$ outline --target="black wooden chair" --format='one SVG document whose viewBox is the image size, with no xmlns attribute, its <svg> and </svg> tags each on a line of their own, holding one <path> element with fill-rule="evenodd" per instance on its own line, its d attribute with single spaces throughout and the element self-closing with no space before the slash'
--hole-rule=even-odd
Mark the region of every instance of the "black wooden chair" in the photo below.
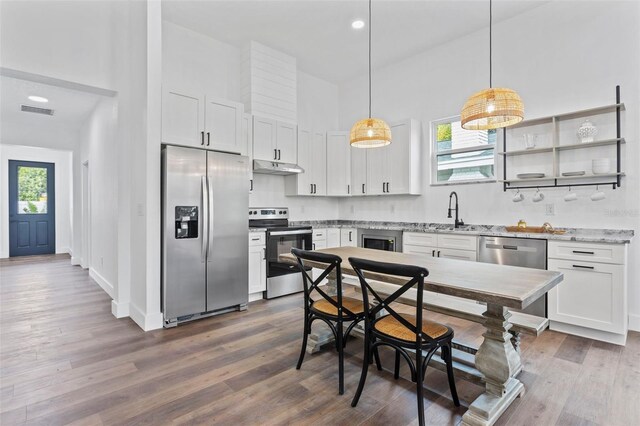
<svg viewBox="0 0 640 426">
<path fill-rule="evenodd" d="M 339 356 L 339 395 L 344 394 L 344 349 L 348 337 L 354 326 L 364 319 L 364 309 L 362 300 L 342 296 L 341 257 L 329 254 L 292 248 L 290 252 L 296 256 L 299 268 L 303 276 L 304 290 L 304 330 L 302 346 L 296 369 L 300 369 L 305 355 L 308 335 L 310 334 L 312 323 L 316 320 L 321 320 L 329 326 L 335 338 L 336 346 Z M 337 288 L 336 296 L 330 296 L 319 286 L 326 277 L 333 271 L 335 275 Z M 328 266 L 315 281 L 310 275 L 312 269 L 304 265 L 304 260 L 319 262 Z M 344 332 L 343 324 L 351 322 Z M 312 298 L 314 292 L 321 297 Z M 379 363 L 379 358 L 375 360 Z"/>
<path fill-rule="evenodd" d="M 379 346 L 386 345 L 396 350 L 394 378 L 399 378 L 400 355 L 406 360 L 411 371 L 411 378 L 417 385 L 418 415 L 420 426 L 424 425 L 423 382 L 427 366 L 436 351 L 440 349 L 442 358 L 446 364 L 450 389 L 455 406 L 460 406 L 453 372 L 451 343 L 454 333 L 452 329 L 444 325 L 423 318 L 423 301 L 424 279 L 429 273 L 427 269 L 416 266 L 377 262 L 358 258 L 348 258 L 361 283 L 363 301 L 368 301 L 370 293 L 378 304 L 374 308 L 365 302 L 365 330 L 364 361 L 360 381 L 352 403 L 353 408 L 357 405 L 365 383 L 371 354 Z M 365 271 L 408 278 L 410 279 L 390 296 L 382 297 L 371 287 L 364 275 Z M 417 298 L 415 316 L 396 312 L 390 304 L 414 286 L 417 291 Z M 384 308 L 389 313 L 375 318 Z M 415 351 L 415 355 L 410 354 L 409 350 Z M 411 357 L 415 357 L 415 364 Z M 420 328 L 415 324 L 421 324 Z"/>
</svg>

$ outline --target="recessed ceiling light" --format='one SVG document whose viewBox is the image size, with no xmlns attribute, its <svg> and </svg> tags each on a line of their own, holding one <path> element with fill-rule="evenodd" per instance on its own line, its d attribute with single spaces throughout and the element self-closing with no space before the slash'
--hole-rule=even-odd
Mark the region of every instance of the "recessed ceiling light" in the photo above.
<svg viewBox="0 0 640 426">
<path fill-rule="evenodd" d="M 365 22 L 361 20 L 354 20 L 351 25 L 353 29 L 360 29 L 364 28 L 365 24 Z"/>
<path fill-rule="evenodd" d="M 28 99 L 35 102 L 45 103 L 48 102 L 48 99 L 40 96 L 35 96 L 31 95 L 33 96 L 28 96 Z"/>
</svg>

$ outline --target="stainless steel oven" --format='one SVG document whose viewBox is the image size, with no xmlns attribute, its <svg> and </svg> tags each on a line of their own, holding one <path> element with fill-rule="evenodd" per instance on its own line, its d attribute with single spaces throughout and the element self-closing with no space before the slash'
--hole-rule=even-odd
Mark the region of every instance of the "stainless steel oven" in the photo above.
<svg viewBox="0 0 640 426">
<path fill-rule="evenodd" d="M 360 247 L 381 250 L 402 252 L 402 231 L 384 230 L 363 230 L 360 236 Z"/>
<path fill-rule="evenodd" d="M 298 248 L 306 250 L 312 250 L 312 230 L 310 226 L 290 227 L 288 223 L 288 208 L 250 208 L 250 227 L 259 228 L 266 228 L 266 264 L 267 289 L 264 296 L 268 299 L 303 291 L 303 280 L 297 266 L 279 261 L 279 256 L 290 252 L 292 248 Z"/>
</svg>

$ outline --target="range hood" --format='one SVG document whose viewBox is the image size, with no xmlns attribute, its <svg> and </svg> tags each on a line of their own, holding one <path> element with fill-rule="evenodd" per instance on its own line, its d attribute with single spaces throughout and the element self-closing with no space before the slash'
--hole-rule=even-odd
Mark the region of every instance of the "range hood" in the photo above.
<svg viewBox="0 0 640 426">
<path fill-rule="evenodd" d="M 278 162 L 261 160 L 253 160 L 253 169 L 254 173 L 270 174 L 279 175 L 289 175 L 302 173 L 305 171 L 301 167 L 295 164 Z"/>
</svg>

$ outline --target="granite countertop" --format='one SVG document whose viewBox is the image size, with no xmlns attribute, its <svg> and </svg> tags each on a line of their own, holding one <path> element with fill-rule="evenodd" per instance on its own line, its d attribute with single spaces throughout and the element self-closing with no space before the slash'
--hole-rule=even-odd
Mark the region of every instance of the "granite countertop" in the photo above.
<svg viewBox="0 0 640 426">
<path fill-rule="evenodd" d="M 456 229 L 451 224 L 406 222 L 360 221 L 338 220 L 327 220 L 325 221 L 293 221 L 289 223 L 293 226 L 299 226 L 310 225 L 315 228 L 357 228 L 370 229 L 393 230 L 411 232 L 446 233 L 469 235 L 479 235 L 544 239 L 551 240 L 625 244 L 630 242 L 634 235 L 634 230 L 573 228 L 556 228 L 567 232 L 563 234 L 533 233 L 521 233 L 507 232 L 505 226 L 491 225 L 465 225 Z"/>
</svg>

